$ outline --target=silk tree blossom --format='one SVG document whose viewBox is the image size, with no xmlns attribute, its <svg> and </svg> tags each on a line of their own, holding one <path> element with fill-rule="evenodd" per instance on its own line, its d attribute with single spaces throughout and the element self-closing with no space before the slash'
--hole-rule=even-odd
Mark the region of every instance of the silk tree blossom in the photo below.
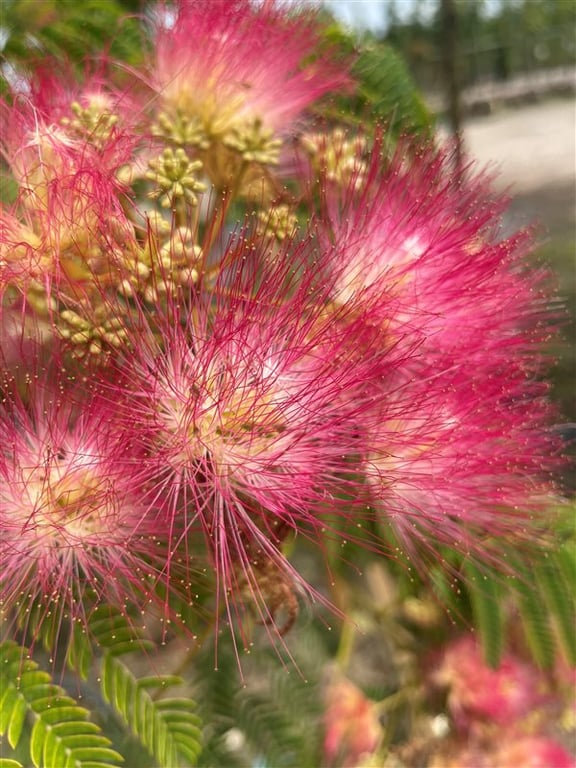
<svg viewBox="0 0 576 768">
<path fill-rule="evenodd" d="M 16 118 L 4 138 L 6 154 L 20 186 L 19 196 L 10 208 L 0 210 L 0 290 L 7 316 L 36 314 L 46 326 L 47 336 L 54 334 L 69 338 L 73 346 L 101 351 L 102 347 L 119 344 L 119 318 L 107 316 L 103 296 L 107 290 L 116 291 L 119 284 L 119 267 L 137 261 L 136 254 L 140 250 L 134 227 L 123 210 L 124 186 L 115 178 L 119 157 L 127 158 L 133 143 L 120 150 L 116 141 L 110 151 L 115 158 L 107 158 L 108 149 L 96 149 L 90 142 L 69 136 L 63 128 L 34 121 L 36 112 L 6 106 L 7 116 Z M 19 150 L 14 148 L 17 130 L 21 130 Z"/>
<path fill-rule="evenodd" d="M 473 731 L 479 724 L 488 723 L 510 728 L 524 720 L 549 701 L 551 693 L 544 676 L 527 663 L 509 653 L 504 656 L 498 667 L 494 669 L 487 666 L 480 645 L 470 636 L 462 636 L 448 645 L 445 650 L 439 666 L 432 675 L 432 684 L 448 689 L 448 709 L 459 730 L 466 732 Z"/>
<path fill-rule="evenodd" d="M 262 617 L 274 623 L 274 599 L 267 592 L 272 578 L 302 581 L 280 552 L 283 540 L 291 530 L 321 542 L 320 530 L 330 526 L 322 517 L 329 510 L 336 519 L 349 520 L 357 507 L 354 499 L 336 498 L 337 476 L 350 474 L 351 457 L 359 452 L 358 428 L 374 399 L 374 382 L 400 364 L 394 352 L 382 353 L 381 334 L 361 316 L 347 319 L 347 312 L 326 313 L 315 282 L 317 269 L 295 269 L 282 259 L 262 274 L 255 295 L 247 295 L 246 288 L 256 282 L 254 262 L 247 261 L 220 280 L 209 295 L 201 296 L 184 323 L 178 321 L 177 307 L 172 316 L 154 319 L 154 326 L 144 317 L 134 332 L 133 354 L 126 359 L 123 371 L 125 387 L 111 396 L 146 448 L 150 475 L 156 478 L 157 494 L 169 518 L 183 516 L 190 532 L 202 531 L 213 558 L 220 586 L 232 592 L 232 600 L 242 603 L 242 590 L 248 591 Z"/>
<path fill-rule="evenodd" d="M 321 97 L 348 84 L 348 76 L 332 61 L 317 52 L 322 40 L 315 20 L 308 12 L 289 13 L 273 0 L 257 5 L 245 0 L 214 2 L 207 0 L 179 0 L 172 23 L 160 26 L 156 34 L 154 59 L 149 78 L 159 97 L 157 133 L 177 143 L 194 145 L 206 151 L 214 143 L 238 153 L 249 163 L 276 164 L 281 141 L 296 130 L 306 110 Z M 233 155 L 225 152 L 219 160 L 212 151 L 202 157 L 215 184 L 220 182 L 225 158 L 229 164 Z"/>
<path fill-rule="evenodd" d="M 31 194 L 29 205 L 31 210 L 45 201 L 49 186 L 53 179 L 62 179 L 84 168 L 90 167 L 103 178 L 113 180 L 123 166 L 132 159 L 137 139 L 132 123 L 118 128 L 116 112 L 124 111 L 127 107 L 121 104 L 121 98 L 89 86 L 83 89 L 78 85 L 67 87 L 54 77 L 39 72 L 34 80 L 35 86 L 29 96 L 15 98 L 12 104 L 1 102 L 0 121 L 3 155 L 22 192 Z M 116 180 L 116 195 L 122 191 L 122 185 Z"/>
<path fill-rule="evenodd" d="M 66 386 L 55 370 L 49 369 L 40 373 L 53 381 L 51 385 L 29 385 L 27 407 L 14 390 L 0 412 L 0 432 L 3 449 L 0 455 L 0 558 L 2 562 L 0 585 L 3 607 L 40 610 L 41 615 L 85 621 L 91 610 L 101 603 L 109 603 L 122 608 L 143 608 L 153 596 L 153 585 L 166 577 L 169 558 L 163 543 L 163 527 L 156 518 L 146 514 L 145 479 L 139 469 L 140 451 L 127 434 L 115 424 L 109 404 L 95 395 L 84 396 L 81 385 Z"/>
<path fill-rule="evenodd" d="M 103 57 L 87 66 L 83 77 L 79 81 L 71 65 L 58 59 L 44 59 L 41 65 L 31 72 L 27 92 L 23 94 L 14 93 L 11 103 L 1 102 L 0 123 L 3 155 L 16 180 L 24 190 L 30 188 L 42 199 L 40 189 L 55 177 L 59 178 L 80 168 L 91 166 L 100 174 L 112 178 L 119 176 L 126 166 L 135 160 L 135 149 L 144 146 L 142 118 L 144 107 L 133 82 L 122 88 L 116 86 L 111 76 L 111 63 Z M 120 194 L 122 188 L 119 183 L 115 193 Z"/>
<path fill-rule="evenodd" d="M 284 554 L 288 536 L 301 535 L 325 550 L 334 539 L 355 540 L 379 553 L 387 546 L 376 536 L 388 522 L 413 557 L 445 546 L 486 556 L 489 539 L 528 538 L 531 519 L 543 510 L 554 446 L 545 429 L 550 420 L 538 347 L 549 327 L 541 272 L 524 269 L 530 234 L 503 236 L 499 228 L 504 203 L 492 195 L 487 177 L 452 173 L 450 154 L 436 148 L 400 146 L 392 159 L 384 158 L 380 139 L 369 153 L 367 138 L 348 137 L 337 127 L 327 139 L 309 127 L 306 114 L 319 98 L 347 84 L 347 76 L 317 50 L 321 37 L 310 17 L 276 2 L 179 0 L 173 23 L 157 28 L 146 82 L 155 90 L 149 109 L 135 103 L 136 120 L 150 118 L 145 130 L 131 118 L 131 100 L 97 76 L 76 87 L 39 76 L 27 101 L 4 107 L 3 151 L 20 190 L 15 204 L 0 214 L 0 318 L 8 331 L 1 355 L 13 375 L 0 416 L 4 441 L 0 553 L 7 564 L 1 587 L 10 610 L 31 599 L 47 605 L 53 596 L 78 616 L 84 600 L 136 605 L 161 593 L 167 601 L 181 562 L 187 575 L 195 558 L 208 556 L 215 569 L 217 595 L 231 623 L 250 609 L 278 635 L 289 627 L 297 609 L 296 588 L 316 594 Z M 52 334 L 62 375 L 50 389 L 40 385 L 23 352 L 38 343 L 46 360 L 45 334 Z M 283 189 L 270 169 L 298 132 L 307 162 L 286 163 Z M 232 221 L 248 196 L 250 225 Z M 158 145 L 154 156 L 138 151 L 152 133 Z"/>
<path fill-rule="evenodd" d="M 470 363 L 478 358 L 500 362 L 512 355 L 523 354 L 521 348 L 533 350 L 538 340 L 545 340 L 550 317 L 543 288 L 545 275 L 535 267 L 528 274 L 524 260 L 533 240 L 529 232 L 519 232 L 505 238 L 500 227 L 507 201 L 493 194 L 489 179 L 469 168 L 460 177 L 454 172 L 450 153 L 430 147 L 399 146 L 392 159 L 383 159 L 379 140 L 373 150 L 361 189 L 354 182 L 343 188 L 326 183 L 326 214 L 318 220 L 324 248 L 332 254 L 330 268 L 335 276 L 333 300 L 339 304 L 362 297 L 369 301 L 379 294 L 383 299 L 380 310 L 374 306 L 375 318 L 395 340 L 419 334 L 425 355 L 449 352 Z"/>
<path fill-rule="evenodd" d="M 341 766 L 341 768 L 353 768 L 368 761 L 376 750 L 382 738 L 383 730 L 377 704 L 371 700 L 351 681 L 338 672 L 331 670 L 329 679 L 324 692 L 325 710 L 323 719 L 324 725 L 323 758 L 326 766 Z"/>
<path fill-rule="evenodd" d="M 497 765 L 501 768 L 516 768 L 520 766 L 531 768 L 574 768 L 576 761 L 573 756 L 564 745 L 553 739 L 545 736 L 521 736 L 511 739 L 507 737 L 498 749 L 487 756 L 486 764 L 487 768 L 491 765 Z"/>
<path fill-rule="evenodd" d="M 427 369 L 419 362 L 419 375 L 399 382 L 396 390 L 382 391 L 373 424 L 364 436 L 366 477 L 372 499 L 384 521 L 391 524 L 404 549 L 417 560 L 426 552 L 435 552 L 441 544 L 461 552 L 488 558 L 493 556 L 489 541 L 496 552 L 505 542 L 533 536 L 534 522 L 539 520 L 550 489 L 549 475 L 556 463 L 557 442 L 547 429 L 550 418 L 545 386 L 527 380 L 523 365 L 510 361 L 507 368 L 493 369 L 489 359 L 483 369 L 480 365 L 433 364 Z"/>
<path fill-rule="evenodd" d="M 454 747 L 448 751 L 435 756 L 430 764 L 431 768 L 502 768 L 574 768 L 576 763 L 573 756 L 561 743 L 550 737 L 538 735 L 534 736 L 511 732 L 509 728 L 501 732 L 497 731 L 491 734 L 491 738 L 458 749 Z"/>
<path fill-rule="evenodd" d="M 446 693 L 447 710 L 454 722 L 456 739 L 446 743 L 447 750 L 440 750 L 432 764 L 456 768 L 518 768 L 574 768 L 574 758 L 554 737 L 554 731 L 560 719 L 559 714 L 561 702 L 550 677 L 524 659 L 509 652 L 504 654 L 497 668 L 487 667 L 480 644 L 472 637 L 464 635 L 453 640 L 444 648 L 440 658 L 435 658 L 427 676 L 432 689 L 443 689 Z"/>
<path fill-rule="evenodd" d="M 83 284 L 97 274 L 105 275 L 109 273 L 120 250 L 134 236 L 123 212 L 119 198 L 122 186 L 93 150 L 83 142 L 72 139 L 59 126 L 37 125 L 20 136 L 20 149 L 7 155 L 22 191 L 12 210 L 2 211 L 3 238 L 1 256 L 9 271 L 17 272 L 40 284 L 62 278 L 72 284 Z M 7 136 L 7 154 L 13 137 Z"/>
<path fill-rule="evenodd" d="M 127 161 L 127 155 L 137 142 L 142 143 L 143 117 L 144 107 L 135 82 L 130 82 L 119 88 L 114 81 L 113 63 L 103 56 L 86 67 L 82 77 L 79 81 L 71 66 L 58 60 L 45 60 L 31 75 L 27 99 L 20 99 L 20 108 L 29 115 L 33 114 L 36 122 L 46 125 L 57 126 L 72 139 L 84 142 L 98 152 L 103 161 L 112 167 L 115 162 L 118 166 Z"/>
<path fill-rule="evenodd" d="M 376 145 L 362 190 L 353 185 L 342 191 L 334 184 L 326 185 L 325 210 L 317 217 L 322 247 L 328 258 L 333 306 L 370 306 L 369 321 L 381 327 L 384 344 L 411 347 L 404 364 L 379 390 L 372 424 L 363 436 L 366 479 L 372 502 L 394 529 L 406 550 L 417 556 L 422 548 L 435 550 L 440 543 L 467 553 L 485 549 L 487 539 L 528 534 L 531 517 L 538 517 L 549 487 L 549 478 L 558 448 L 546 426 L 552 421 L 545 386 L 538 380 L 544 363 L 538 344 L 546 339 L 552 316 L 545 309 L 544 275 L 536 269 L 529 274 L 522 264 L 530 239 L 526 232 L 504 239 L 497 228 L 504 201 L 492 197 L 484 178 L 457 178 L 450 169 L 448 155 L 430 148 L 401 150 L 384 166 Z"/>
</svg>

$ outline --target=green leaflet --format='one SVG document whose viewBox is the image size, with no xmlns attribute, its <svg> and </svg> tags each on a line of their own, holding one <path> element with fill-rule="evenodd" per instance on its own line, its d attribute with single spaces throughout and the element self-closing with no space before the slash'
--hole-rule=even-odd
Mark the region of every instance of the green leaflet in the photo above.
<svg viewBox="0 0 576 768">
<path fill-rule="evenodd" d="M 155 645 L 145 638 L 141 629 L 126 615 L 111 606 L 103 605 L 95 610 L 89 621 L 89 634 L 104 653 L 100 661 L 100 676 L 102 695 L 132 733 L 161 766 L 176 766 L 195 765 L 201 750 L 201 738 L 200 721 L 195 712 L 195 705 L 192 700 L 183 698 L 158 698 L 158 694 L 171 687 L 182 683 L 181 678 L 174 675 L 137 677 L 119 657 L 133 652 L 151 652 Z M 82 653 L 82 645 L 85 641 L 83 637 L 79 639 L 79 652 Z"/>
<path fill-rule="evenodd" d="M 501 603 L 501 591 L 496 576 L 487 569 L 481 569 L 475 564 L 468 562 L 462 567 L 467 578 L 467 585 L 472 606 L 474 621 L 479 633 L 487 665 L 497 667 L 500 661 L 504 644 L 504 618 Z"/>
<path fill-rule="evenodd" d="M 560 644 L 570 665 L 576 664 L 576 634 L 575 630 L 576 618 L 573 572 L 570 559 L 570 552 L 566 549 L 560 547 L 558 552 L 550 553 L 548 558 L 537 563 L 534 569 L 534 574 L 550 614 Z M 568 547 L 573 546 L 572 542 L 568 542 Z"/>
<path fill-rule="evenodd" d="M 536 664 L 541 668 L 550 668 L 554 662 L 555 645 L 550 624 L 550 618 L 540 592 L 530 584 L 525 574 L 521 573 L 516 582 L 516 588 L 518 607 L 528 647 Z"/>
<path fill-rule="evenodd" d="M 39 669 L 37 663 L 29 659 L 29 651 L 8 640 L 0 646 L 0 734 L 7 736 L 8 743 L 14 749 L 19 745 L 25 734 L 29 741 L 29 752 L 31 761 L 35 768 L 108 768 L 120 765 L 123 761 L 122 756 L 111 747 L 111 742 L 101 732 L 98 726 L 88 720 L 89 712 L 66 694 L 63 688 L 53 683 L 49 674 Z M 27 733 L 27 721 L 32 723 L 31 732 Z M 11 761 L 4 761 L 8 767 Z"/>
<path fill-rule="evenodd" d="M 83 681 L 87 679 L 91 667 L 93 656 L 93 649 L 85 627 L 79 623 L 75 623 L 71 632 L 66 655 L 66 662 L 68 667 L 79 674 Z"/>
<path fill-rule="evenodd" d="M 528 647 L 535 663 L 541 668 L 551 668 L 558 645 L 571 665 L 576 663 L 576 611 L 573 551 L 573 542 L 569 540 L 555 548 L 532 553 L 530 562 L 513 552 L 508 553 L 508 561 L 517 576 L 504 587 L 498 574 L 487 568 L 479 569 L 477 565 L 466 564 L 463 569 L 466 579 L 465 583 L 472 605 L 473 617 L 481 638 L 487 663 L 497 665 L 505 638 L 505 629 L 501 606 L 505 597 L 512 601 L 516 606 Z"/>
<path fill-rule="evenodd" d="M 141 651 L 149 651 L 154 648 L 154 644 L 144 637 L 143 631 L 125 614 L 121 613 L 119 609 L 106 605 L 101 605 L 95 609 L 89 621 L 89 633 L 98 646 L 110 654 L 117 655 Z"/>
<path fill-rule="evenodd" d="M 201 747 L 200 722 L 193 702 L 183 697 L 157 698 L 165 690 L 182 682 L 178 676 L 145 676 L 138 680 L 118 656 L 136 651 L 142 653 L 153 649 L 154 645 L 143 637 L 142 630 L 132 624 L 131 619 L 115 608 L 103 605 L 96 609 L 89 620 L 89 627 L 74 628 L 68 645 L 66 662 L 70 667 L 87 678 L 94 653 L 100 648 L 103 653 L 100 664 L 102 693 L 105 699 L 154 758 L 155 764 L 163 766 L 195 766 Z M 11 641 L 0 646 L 0 732 L 12 748 L 28 746 L 31 764 L 36 768 L 106 768 L 122 763 L 123 759 L 97 725 L 88 719 L 90 713 L 72 698 L 29 658 L 29 652 Z"/>
<path fill-rule="evenodd" d="M 26 632 L 26 636 L 32 639 L 31 645 L 36 645 L 39 641 L 49 656 L 53 653 L 57 644 L 62 623 L 63 607 L 56 602 L 48 608 L 42 601 L 23 600 L 17 614 L 18 627 Z"/>
<path fill-rule="evenodd" d="M 115 608 L 105 605 L 100 605 L 93 609 L 87 623 L 82 620 L 69 623 L 63 619 L 64 607 L 55 604 L 49 610 L 41 602 L 23 601 L 17 615 L 18 626 L 34 644 L 40 643 L 46 652 L 51 656 L 55 653 L 59 645 L 66 650 L 65 656 L 67 666 L 86 680 L 92 664 L 95 645 L 105 648 L 114 647 L 114 653 L 125 653 L 153 648 L 153 644 L 144 638 L 142 632 Z"/>
<path fill-rule="evenodd" d="M 556 651 L 562 651 L 570 664 L 576 663 L 576 623 L 575 576 L 573 556 L 574 544 L 572 539 L 560 544 L 554 549 L 547 549 L 540 553 L 529 563 L 516 556 L 508 559 L 518 574 L 510 593 L 515 597 L 527 642 L 535 662 L 542 668 L 553 667 Z"/>
<path fill-rule="evenodd" d="M 147 676 L 140 681 L 116 654 L 107 651 L 102 659 L 101 668 L 102 692 L 105 699 L 114 709 L 133 733 L 162 766 L 195 766 L 200 753 L 202 736 L 199 719 L 195 712 L 195 703 L 186 698 L 154 699 L 152 693 L 182 681 L 174 676 L 152 678 Z"/>
<path fill-rule="evenodd" d="M 432 120 L 403 60 L 389 45 L 374 42 L 361 48 L 360 54 L 352 72 L 359 82 L 359 93 L 361 103 L 357 107 L 369 107 L 374 118 L 389 121 L 395 134 L 406 132 L 426 135 L 430 131 Z"/>
</svg>

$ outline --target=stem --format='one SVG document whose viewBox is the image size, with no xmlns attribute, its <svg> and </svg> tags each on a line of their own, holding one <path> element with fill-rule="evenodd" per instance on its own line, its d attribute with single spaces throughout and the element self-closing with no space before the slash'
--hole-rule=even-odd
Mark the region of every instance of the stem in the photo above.
<svg viewBox="0 0 576 768">
<path fill-rule="evenodd" d="M 336 655 L 336 662 L 338 666 L 344 673 L 347 668 L 352 654 L 356 630 L 351 621 L 345 620 L 342 627 L 338 649 Z"/>
<path fill-rule="evenodd" d="M 183 198 L 175 201 L 174 207 L 172 208 L 173 220 L 176 228 L 183 227 L 186 225 L 187 221 L 190 217 L 189 207 Z"/>
<path fill-rule="evenodd" d="M 214 210 L 210 227 L 207 232 L 206 239 L 203 245 L 203 254 L 200 266 L 200 274 L 204 276 L 205 268 L 205 262 L 216 241 L 220 236 L 224 226 L 228 212 L 233 201 L 237 195 L 248 166 L 247 162 L 243 161 L 240 167 L 236 178 L 232 184 L 222 189 L 218 189 L 217 193 L 221 199 L 221 206 L 217 202 Z"/>
</svg>

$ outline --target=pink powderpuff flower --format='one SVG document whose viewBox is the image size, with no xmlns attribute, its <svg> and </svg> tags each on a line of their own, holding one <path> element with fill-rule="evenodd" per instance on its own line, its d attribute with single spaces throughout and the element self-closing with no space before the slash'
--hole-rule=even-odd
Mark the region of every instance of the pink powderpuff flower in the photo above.
<svg viewBox="0 0 576 768">
<path fill-rule="evenodd" d="M 560 744 L 552 739 L 541 736 L 519 737 L 515 739 L 504 739 L 501 747 L 491 756 L 493 761 L 491 765 L 500 768 L 576 768 L 576 758 L 571 754 Z"/>
<path fill-rule="evenodd" d="M 35 112 L 5 105 L 7 124 L 12 128 L 4 135 L 6 156 L 19 187 L 19 193 L 15 203 L 8 209 L 0 208 L 0 295 L 10 286 L 41 314 L 46 316 L 57 311 L 60 297 L 70 306 L 85 302 L 90 291 L 94 292 L 96 280 L 101 291 L 112 281 L 118 262 L 124 262 L 137 246 L 133 227 L 129 222 L 122 207 L 123 185 L 114 177 L 118 156 L 109 167 L 102 153 L 83 140 L 70 137 L 63 128 L 34 120 Z"/>
<path fill-rule="evenodd" d="M 71 66 L 58 60 L 45 59 L 30 73 L 25 91 L 13 93 L 10 104 L 2 103 L 0 125 L 4 155 L 16 179 L 24 186 L 30 178 L 29 148 L 34 147 L 45 137 L 52 137 L 52 143 L 58 141 L 76 154 L 76 165 L 87 155 L 91 156 L 83 164 L 92 163 L 100 173 L 112 176 L 131 160 L 135 149 L 142 141 L 142 136 L 137 135 L 144 106 L 134 94 L 134 82 L 118 88 L 112 78 L 110 62 L 103 58 L 86 66 L 83 77 L 79 79 Z M 43 148 L 44 166 L 51 167 L 54 148 L 46 142 Z"/>
<path fill-rule="evenodd" d="M 99 59 L 88 62 L 80 78 L 69 63 L 58 60 L 44 59 L 31 73 L 25 97 L 19 96 L 19 107 L 29 116 L 33 114 L 36 122 L 61 128 L 70 138 L 82 141 L 97 151 L 110 166 L 126 162 L 126 156 L 141 138 L 134 134 L 143 130 L 142 120 L 145 108 L 134 77 L 127 80 L 123 71 L 123 83 L 114 71 L 114 63 L 102 55 Z"/>
<path fill-rule="evenodd" d="M 330 276 L 334 306 L 371 305 L 370 321 L 381 328 L 384 344 L 412 349 L 401 372 L 378 389 L 373 424 L 364 436 L 366 477 L 373 503 L 393 526 L 403 545 L 416 556 L 423 545 L 431 550 L 443 543 L 467 553 L 484 552 L 485 540 L 526 533 L 532 518 L 540 517 L 552 488 L 549 474 L 558 463 L 558 445 L 549 431 L 552 413 L 546 398 L 546 386 L 538 380 L 544 366 L 540 344 L 549 336 L 552 316 L 547 307 L 542 271 L 527 269 L 523 261 L 531 240 L 526 232 L 503 238 L 498 227 L 505 202 L 492 195 L 486 179 L 453 175 L 447 153 L 430 147 L 401 147 L 382 170 L 381 146 L 376 143 L 362 188 L 351 185 L 341 193 L 335 185 L 326 185 L 325 207 L 316 219 Z"/>
<path fill-rule="evenodd" d="M 528 737 L 510 733 L 507 729 L 504 733 L 497 733 L 496 738 L 501 744 L 500 748 L 490 749 L 488 745 L 480 743 L 460 749 L 451 749 L 449 753 L 441 753 L 433 757 L 428 768 L 575 768 L 576 760 L 564 747 L 552 739 L 541 736 L 534 736 Z"/>
<path fill-rule="evenodd" d="M 382 324 L 392 340 L 420 336 L 426 360 L 433 354 L 450 353 L 470 367 L 488 360 L 501 364 L 512 356 L 535 355 L 536 344 L 549 335 L 550 315 L 542 270 L 526 267 L 525 258 L 533 242 L 529 232 L 521 232 L 505 237 L 502 233 L 502 217 L 507 201 L 493 194 L 487 176 L 475 174 L 469 169 L 456 177 L 450 153 L 430 146 L 418 147 L 401 144 L 391 158 L 383 161 L 381 140 L 377 140 L 369 159 L 364 184 L 351 183 L 344 189 L 325 183 L 325 209 L 317 224 L 326 250 L 331 253 L 330 269 L 335 277 L 333 300 L 340 304 L 352 299 L 369 301 L 376 295 L 384 297 L 380 309 L 374 305 L 374 321 Z"/>
<path fill-rule="evenodd" d="M 365 696 L 361 690 L 346 678 L 333 674 L 325 692 L 326 709 L 324 715 L 325 734 L 323 747 L 326 766 L 338 766 L 338 768 L 355 768 L 372 755 L 379 745 L 383 732 L 378 713 L 377 705 Z"/>
<path fill-rule="evenodd" d="M 257 256 L 248 242 L 245 252 L 254 258 L 222 272 L 213 293 L 202 295 L 183 320 L 178 305 L 164 315 L 152 313 L 153 328 L 145 316 L 134 330 L 133 351 L 123 365 L 124 388 L 110 394 L 146 448 L 151 475 L 156 476 L 158 504 L 161 499 L 169 519 L 183 517 L 190 533 L 201 530 L 214 561 L 219 587 L 223 587 L 231 619 L 231 601 L 253 600 L 262 620 L 278 629 L 275 617 L 281 595 L 287 598 L 286 583 L 303 581 L 281 554 L 280 545 L 290 530 L 322 542 L 321 529 L 331 530 L 325 514 L 330 511 L 334 520 L 353 520 L 356 508 L 355 500 L 335 495 L 336 478 L 350 473 L 350 457 L 359 451 L 356 423 L 361 421 L 372 396 L 372 381 L 399 363 L 392 353 L 382 356 L 379 335 L 362 317 L 344 322 L 346 313 L 326 314 L 315 281 L 317 269 L 299 270 L 295 260 L 279 259 L 263 276 L 257 277 Z"/>
<path fill-rule="evenodd" d="M 439 667 L 432 677 L 434 684 L 448 688 L 448 707 L 458 727 L 469 732 L 482 723 L 491 723 L 500 727 L 507 728 L 518 725 L 539 707 L 546 703 L 550 693 L 544 679 L 536 669 L 510 654 L 505 655 L 496 669 L 488 667 L 483 658 L 481 648 L 475 639 L 469 636 L 461 636 L 446 648 Z"/>
<path fill-rule="evenodd" d="M 13 377 L 13 386 L 20 392 L 27 390 L 30 375 L 29 364 L 36 365 L 45 365 L 56 352 L 54 342 L 53 330 L 48 319 L 43 319 L 28 310 L 23 301 L 17 300 L 10 302 L 6 299 L 0 302 L 0 357 L 3 375 Z"/>
<path fill-rule="evenodd" d="M 432 360 L 427 369 L 418 357 L 408 360 L 408 373 L 388 381 L 375 401 L 373 422 L 363 436 L 365 474 L 371 500 L 378 510 L 384 525 L 391 525 L 398 540 L 416 563 L 436 553 L 442 545 L 468 555 L 477 555 L 501 564 L 500 551 L 506 541 L 530 540 L 550 501 L 552 491 L 551 472 L 559 464 L 557 440 L 549 431 L 550 411 L 545 384 L 527 379 L 523 364 L 510 359 L 508 366 L 493 368 L 490 356 L 484 365 L 469 366 L 465 358 L 461 363 Z"/>
<path fill-rule="evenodd" d="M 32 368 L 25 405 L 9 378 L 2 383 L 5 396 L 0 413 L 0 438 L 3 448 L 0 457 L 0 558 L 2 565 L 0 588 L 3 610 L 21 622 L 29 610 L 43 619 L 58 616 L 58 624 L 65 620 L 86 622 L 94 608 L 105 602 L 124 610 L 134 606 L 141 609 L 153 600 L 153 586 L 166 577 L 168 557 L 164 544 L 162 523 L 147 513 L 145 479 L 139 469 L 140 452 L 128 434 L 115 423 L 111 405 L 94 394 L 86 394 L 84 383 L 70 385 L 52 368 L 36 371 Z M 39 627 L 29 627 L 34 636 Z M 40 383 L 45 377 L 51 384 Z"/>
<path fill-rule="evenodd" d="M 0 208 L 0 297 L 3 297 L 9 285 L 26 285 L 30 280 L 42 275 L 45 262 L 42 252 L 42 238 L 36 233 L 32 227 L 22 222 L 14 212 Z"/>
<path fill-rule="evenodd" d="M 347 74 L 316 52 L 321 42 L 315 19 L 308 13 L 292 13 L 273 0 L 258 4 L 243 0 L 216 2 L 209 0 L 180 0 L 177 4 L 174 18 L 166 12 L 163 17 L 165 23 L 156 31 L 155 54 L 150 76 L 152 87 L 159 93 L 159 105 L 167 120 L 185 119 L 189 124 L 197 126 L 208 143 L 214 139 L 238 139 L 243 132 L 258 128 L 264 136 L 285 137 L 293 131 L 307 108 L 326 93 L 341 88 L 348 83 Z"/>
</svg>

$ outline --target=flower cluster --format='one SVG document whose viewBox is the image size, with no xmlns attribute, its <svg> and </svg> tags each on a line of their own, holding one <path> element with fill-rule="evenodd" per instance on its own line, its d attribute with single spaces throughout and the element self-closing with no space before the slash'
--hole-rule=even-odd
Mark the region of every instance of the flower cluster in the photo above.
<svg viewBox="0 0 576 768">
<path fill-rule="evenodd" d="M 114 71 L 88 74 L 80 84 L 40 72 L 3 106 L 3 151 L 19 191 L 1 213 L 0 280 L 3 367 L 0 544 L 2 602 L 10 614 L 33 604 L 82 620 L 103 601 L 128 611 L 154 605 L 170 620 L 194 600 L 196 571 L 214 572 L 214 613 L 224 621 L 245 627 L 251 615 L 276 636 L 288 630 L 297 615 L 299 594 L 322 597 L 290 561 L 286 551 L 297 536 L 313 542 L 324 553 L 341 538 L 385 554 L 394 541 L 418 563 L 446 545 L 470 556 L 490 556 L 490 542 L 528 538 L 550 492 L 553 446 L 539 349 L 549 327 L 544 275 L 524 268 L 530 234 L 502 235 L 499 225 L 505 202 L 492 195 L 490 180 L 466 167 L 455 174 L 449 149 L 402 144 L 389 153 L 380 135 L 359 137 L 315 123 L 313 107 L 328 93 L 352 86 L 345 65 L 332 60 L 313 18 L 274 2 L 185 0 L 159 13 L 148 62 L 128 89 L 114 84 Z"/>
<path fill-rule="evenodd" d="M 354 768 L 359 765 L 368 764 L 371 755 L 375 752 L 382 738 L 382 728 L 377 705 L 366 697 L 361 690 L 348 679 L 333 672 L 324 694 L 326 704 L 324 719 L 325 730 L 323 748 L 324 759 L 327 766 L 339 765 L 343 768 Z"/>
<path fill-rule="evenodd" d="M 447 708 L 456 727 L 457 737 L 432 760 L 432 766 L 456 766 L 480 768 L 492 766 L 538 768 L 571 768 L 574 764 L 573 756 L 556 738 L 563 733 L 560 723 L 569 721 L 573 715 L 573 704 L 571 700 L 572 686 L 567 684 L 567 669 L 559 670 L 557 676 L 566 689 L 566 698 L 551 685 L 551 675 L 546 676 L 529 663 L 510 653 L 506 654 L 497 668 L 488 668 L 483 659 L 480 647 L 471 636 L 464 635 L 449 643 L 443 652 L 439 667 L 428 676 L 432 685 L 447 690 Z"/>
</svg>

